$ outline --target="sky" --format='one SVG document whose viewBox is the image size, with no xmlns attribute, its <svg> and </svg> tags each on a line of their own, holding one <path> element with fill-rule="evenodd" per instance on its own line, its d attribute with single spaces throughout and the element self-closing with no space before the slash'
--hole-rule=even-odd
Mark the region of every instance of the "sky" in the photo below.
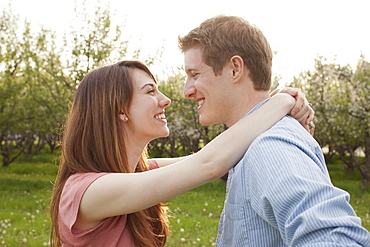
<svg viewBox="0 0 370 247">
<path fill-rule="evenodd" d="M 314 59 L 323 56 L 329 61 L 344 65 L 350 64 L 354 69 L 361 54 L 365 55 L 365 60 L 370 61 L 370 2 L 366 0 L 272 0 L 188 0 L 184 1 L 170 0 L 100 0 L 102 6 L 109 3 L 117 21 L 125 23 L 124 32 L 129 41 L 129 45 L 142 49 L 143 54 L 154 54 L 163 46 L 164 52 L 160 62 L 151 68 L 159 77 L 164 76 L 175 68 L 183 65 L 183 56 L 177 46 L 177 36 L 184 35 L 205 20 L 211 17 L 222 14 L 240 16 L 259 27 L 263 32 L 276 54 L 273 61 L 273 74 L 282 77 L 282 83 L 289 82 L 302 71 L 313 70 Z M 26 19 L 34 25 L 41 25 L 63 35 L 74 23 L 75 19 L 74 8 L 76 2 L 80 7 L 83 1 L 69 0 L 0 0 L 0 10 L 7 9 L 10 1 L 13 13 L 19 15 L 21 19 Z M 89 0 L 85 7 L 96 7 L 97 0 Z"/>
</svg>

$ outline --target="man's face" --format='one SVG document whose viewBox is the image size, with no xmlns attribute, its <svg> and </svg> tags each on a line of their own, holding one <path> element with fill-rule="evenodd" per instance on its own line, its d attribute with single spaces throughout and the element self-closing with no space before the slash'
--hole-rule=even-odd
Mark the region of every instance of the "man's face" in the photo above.
<svg viewBox="0 0 370 247">
<path fill-rule="evenodd" d="M 228 71 L 224 69 L 221 75 L 215 76 L 212 68 L 203 62 L 201 56 L 201 49 L 197 47 L 184 52 L 184 57 L 185 69 L 187 76 L 184 92 L 184 96 L 187 98 L 192 98 L 199 103 L 198 111 L 200 123 L 207 126 L 212 124 L 227 123 L 228 116 L 232 110 L 230 104 L 228 104 L 229 100 L 232 95 L 228 94 L 230 85 L 230 78 L 228 75 Z"/>
</svg>

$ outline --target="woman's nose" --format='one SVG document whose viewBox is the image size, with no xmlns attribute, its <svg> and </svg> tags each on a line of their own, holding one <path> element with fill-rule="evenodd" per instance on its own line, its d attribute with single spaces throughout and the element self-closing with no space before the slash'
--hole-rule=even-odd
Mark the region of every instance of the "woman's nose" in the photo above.
<svg viewBox="0 0 370 247">
<path fill-rule="evenodd" d="M 163 98 L 160 103 L 161 103 L 162 108 L 163 107 L 166 107 L 170 105 L 171 103 L 171 99 L 170 99 L 166 96 L 163 94 L 162 93 Z"/>
</svg>

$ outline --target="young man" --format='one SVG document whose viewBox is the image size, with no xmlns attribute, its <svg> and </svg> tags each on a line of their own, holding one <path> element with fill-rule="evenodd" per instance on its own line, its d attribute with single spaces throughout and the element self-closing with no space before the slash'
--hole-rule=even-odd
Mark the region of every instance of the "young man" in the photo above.
<svg viewBox="0 0 370 247">
<path fill-rule="evenodd" d="M 229 171 L 227 184 L 225 205 L 221 216 L 217 241 L 217 246 L 346 246 L 370 246 L 370 236 L 368 231 L 361 226 L 361 221 L 350 205 L 348 193 L 332 185 L 320 147 L 311 135 L 293 118 L 286 116 L 254 141 L 238 164 Z M 183 37 L 179 37 L 179 47 L 184 54 L 187 77 L 184 93 L 187 98 L 194 98 L 199 104 L 198 110 L 201 124 L 206 125 L 221 123 L 231 126 L 244 116 L 249 114 L 269 100 L 271 82 L 272 52 L 269 44 L 260 30 L 241 18 L 230 16 L 218 16 L 207 20 Z"/>
</svg>

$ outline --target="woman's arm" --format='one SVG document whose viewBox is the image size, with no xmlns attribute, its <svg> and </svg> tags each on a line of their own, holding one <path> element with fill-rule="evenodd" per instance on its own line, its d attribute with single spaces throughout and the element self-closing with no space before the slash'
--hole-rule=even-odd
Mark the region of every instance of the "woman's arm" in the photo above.
<svg viewBox="0 0 370 247">
<path fill-rule="evenodd" d="M 256 111 L 242 119 L 217 137 L 197 153 L 177 163 L 162 168 L 140 173 L 121 173 L 109 174 L 102 177 L 93 182 L 86 191 L 81 201 L 79 216 L 80 220 L 95 224 L 108 217 L 126 214 L 141 210 L 162 202 L 196 187 L 219 178 L 239 161 L 255 138 L 268 129 L 290 111 L 296 101 L 287 94 L 279 94 L 273 97 Z"/>
<path fill-rule="evenodd" d="M 191 156 L 189 155 L 190 156 L 186 156 L 171 158 L 154 158 L 149 160 L 155 160 L 160 168 L 163 167 L 179 162 L 184 160 L 188 158 L 189 157 Z"/>
<path fill-rule="evenodd" d="M 294 118 L 312 135 L 314 135 L 315 126 L 313 123 L 313 121 L 315 113 L 310 104 L 305 96 L 304 92 L 303 94 L 298 88 L 285 87 L 287 88 L 281 89 L 275 89 L 272 93 L 271 91 L 270 96 L 274 96 L 278 93 L 285 93 L 289 94 L 295 98 L 296 102 L 293 108 L 290 113 L 290 115 Z"/>
<path fill-rule="evenodd" d="M 287 93 L 295 98 L 295 102 L 294 106 L 290 112 L 291 116 L 301 123 L 302 126 L 313 135 L 314 133 L 315 125 L 312 123 L 315 113 L 311 106 L 307 100 L 304 93 L 300 92 L 300 90 L 296 88 L 287 87 L 283 89 L 277 89 L 271 92 L 270 96 L 273 96 L 279 93 Z M 191 156 L 182 156 L 184 157 L 168 158 L 152 158 L 157 162 L 159 167 L 162 167 L 170 165 L 174 163 L 179 162 L 186 159 Z"/>
<path fill-rule="evenodd" d="M 159 167 L 163 167 L 179 162 L 184 160 L 190 157 L 195 154 L 193 154 L 189 155 L 180 157 L 170 158 L 155 158 L 149 159 L 156 161 Z"/>
</svg>

